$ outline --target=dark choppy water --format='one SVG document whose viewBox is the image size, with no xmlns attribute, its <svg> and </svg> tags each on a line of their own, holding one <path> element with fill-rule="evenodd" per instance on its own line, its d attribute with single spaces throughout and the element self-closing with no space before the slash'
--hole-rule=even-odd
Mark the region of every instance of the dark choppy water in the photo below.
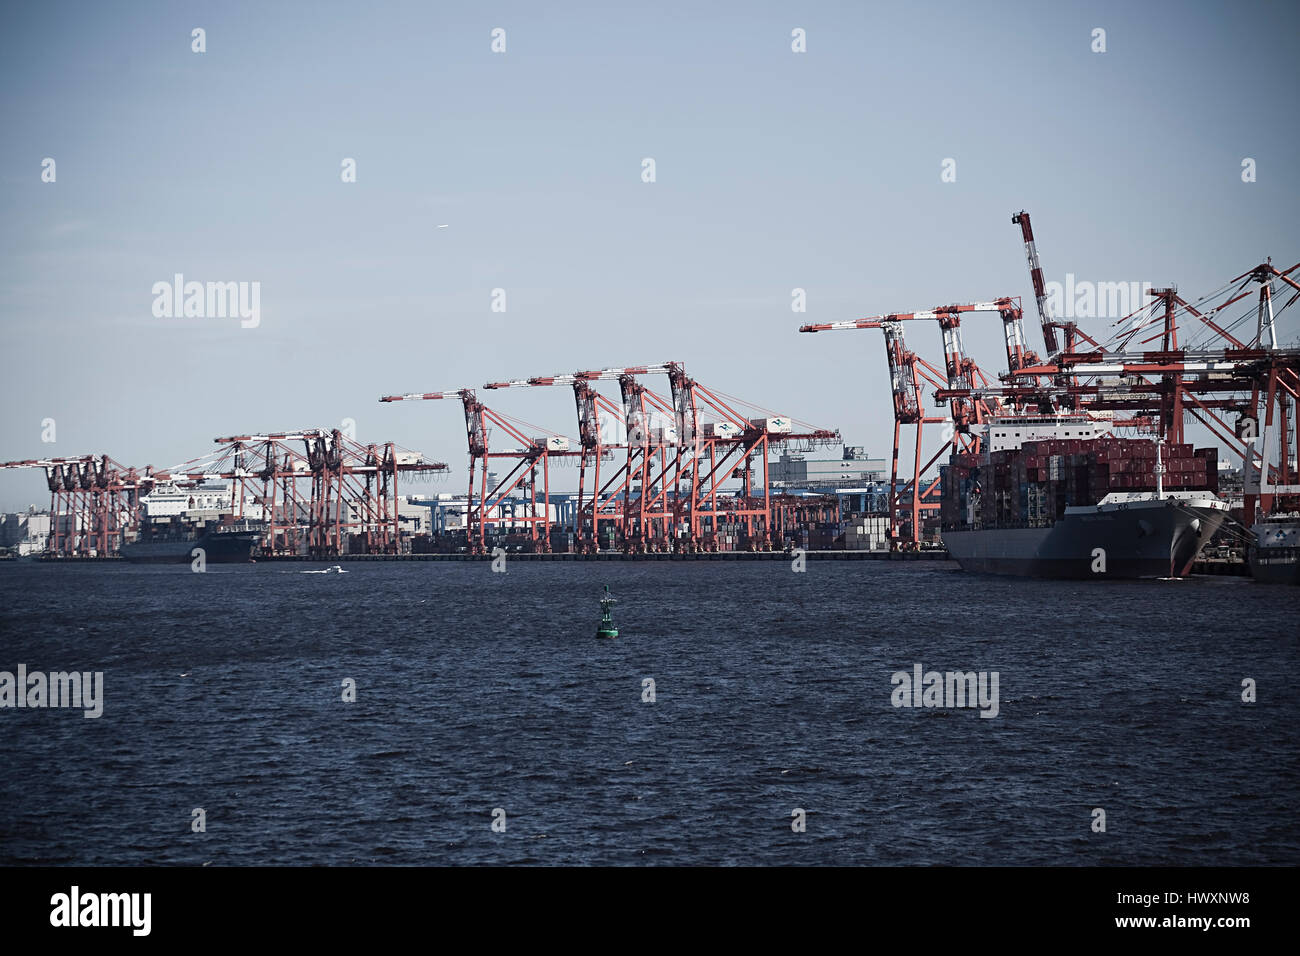
<svg viewBox="0 0 1300 956">
<path fill-rule="evenodd" d="M 1295 693 L 1300 591 L 1230 579 L 1137 583 L 1039 583 L 965 575 L 945 564 L 813 563 L 800 575 L 783 563 L 518 563 L 495 575 L 482 563 L 350 564 L 346 575 L 301 574 L 306 565 L 175 567 L 44 566 L 0 563 L 0 670 L 103 670 L 106 705 L 97 721 L 70 710 L 0 710 L 0 863 L 348 864 L 352 863 L 731 864 L 1219 864 L 1300 863 L 1300 706 Z M 893 709 L 890 674 L 919 662 L 939 670 L 998 670 L 1001 714 L 982 720 L 974 710 Z M 608 582 L 618 596 L 619 641 L 595 641 L 599 584 Z M 1242 678 L 1258 681 L 1259 703 L 1240 702 Z M 1107 811 L 1107 833 L 1089 832 L 1094 806 Z M 191 833 L 191 810 L 206 809 L 207 833 Z M 794 807 L 807 810 L 807 833 L 791 832 Z M 358 701 L 342 702 L 343 679 L 357 681 Z M 489 829 L 496 807 L 506 810 L 506 833 Z M 645 677 L 655 679 L 657 702 L 641 702 Z"/>
</svg>

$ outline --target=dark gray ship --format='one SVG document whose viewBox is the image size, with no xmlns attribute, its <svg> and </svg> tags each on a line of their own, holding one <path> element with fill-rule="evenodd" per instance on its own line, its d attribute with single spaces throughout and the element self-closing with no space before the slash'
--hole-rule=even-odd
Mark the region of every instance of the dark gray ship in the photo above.
<svg viewBox="0 0 1300 956">
<path fill-rule="evenodd" d="M 1064 516 L 1048 527 L 1000 528 L 944 532 L 943 540 L 953 558 L 967 571 L 1049 578 L 1123 578 L 1178 577 L 1188 574 L 1201 549 L 1219 529 L 1228 515 L 1228 505 L 1209 492 L 1165 492 L 1161 498 L 1154 492 L 1108 495 L 1097 505 L 1066 507 Z"/>
<path fill-rule="evenodd" d="M 1248 550 L 1248 559 L 1251 573 L 1255 580 L 1264 583 L 1300 584 L 1300 513 L 1271 515 L 1253 527 L 1254 541 Z"/>
<path fill-rule="evenodd" d="M 204 531 L 152 535 L 121 546 L 120 554 L 123 559 L 135 563 L 191 563 L 197 556 L 196 549 L 201 549 L 205 563 L 247 563 L 254 558 L 263 533 L 259 530 L 242 528 L 216 528 Z"/>
<path fill-rule="evenodd" d="M 945 547 L 963 569 L 976 572 L 1048 578 L 1167 578 L 1187 575 L 1202 549 L 1229 518 L 1229 506 L 1217 496 L 1217 451 L 1184 444 L 1115 438 L 1109 421 L 1095 413 L 1006 414 L 982 427 L 979 449 L 954 454 L 942 472 L 941 536 Z"/>
</svg>

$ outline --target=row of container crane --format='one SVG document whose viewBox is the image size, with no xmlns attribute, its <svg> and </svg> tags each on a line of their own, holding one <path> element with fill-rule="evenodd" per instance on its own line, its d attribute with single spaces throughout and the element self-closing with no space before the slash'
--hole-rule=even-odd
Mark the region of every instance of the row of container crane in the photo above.
<svg viewBox="0 0 1300 956">
<path fill-rule="evenodd" d="M 940 479 L 931 471 L 939 460 L 955 452 L 979 452 L 984 425 L 1000 416 L 1084 411 L 1113 418 L 1114 427 L 1134 429 L 1175 444 L 1182 443 L 1187 416 L 1204 426 L 1242 462 L 1246 490 L 1243 520 L 1250 525 L 1259 515 L 1296 508 L 1300 493 L 1294 458 L 1300 439 L 1295 403 L 1300 399 L 1300 349 L 1278 346 L 1276 316 L 1300 297 L 1300 286 L 1293 277 L 1300 263 L 1280 272 L 1269 261 L 1252 267 L 1196 302 L 1185 301 L 1173 287 L 1149 290 L 1151 300 L 1116 322 L 1112 334 L 1101 342 L 1071 322 L 1054 318 L 1028 212 L 1014 214 L 1012 223 L 1019 226 L 1030 273 L 1045 349 L 1043 357 L 1026 347 L 1020 299 L 1016 297 L 800 327 L 801 333 L 846 329 L 880 329 L 883 335 L 893 403 L 894 433 L 889 516 L 893 547 L 919 547 L 923 512 L 940 507 L 931 494 Z M 960 318 L 967 313 L 997 313 L 1003 324 L 1007 369 L 992 378 L 964 353 Z M 935 320 L 941 329 L 943 370 L 909 350 L 904 340 L 905 321 Z M 911 474 L 900 487 L 897 480 L 903 426 L 915 428 Z M 943 443 L 923 464 L 925 426 L 944 425 Z M 1180 321 L 1201 337 L 1194 348 L 1179 344 Z M 947 413 L 925 414 L 922 395 L 928 385 L 937 408 L 947 407 Z M 1281 305 L 1276 307 L 1277 285 L 1282 288 Z"/>
<path fill-rule="evenodd" d="M 519 523 L 518 516 L 504 517 L 504 500 L 520 493 L 533 505 L 526 517 L 530 550 L 552 551 L 552 512 L 549 507 L 551 458 L 578 460 L 577 510 L 572 528 L 576 552 L 589 553 L 604 548 L 636 553 L 717 551 L 724 528 L 740 528 L 742 550 L 769 550 L 782 547 L 782 530 L 795 504 L 772 492 L 769 476 L 769 452 L 776 447 L 810 448 L 840 443 L 840 432 L 811 426 L 768 412 L 754 416 L 752 405 L 710 389 L 687 375 L 681 363 L 668 363 L 577 372 L 487 383 L 482 388 L 494 391 L 541 387 L 570 386 L 574 395 L 578 436 L 576 448 L 563 436 L 530 434 L 525 424 L 485 405 L 472 388 L 383 396 L 381 402 L 458 399 L 463 405 L 469 450 L 466 526 L 470 553 L 486 552 L 492 524 Z M 500 429 L 513 445 L 507 449 L 489 447 L 490 425 Z M 641 379 L 662 375 L 668 379 L 668 394 L 654 391 Z M 597 390 L 599 382 L 618 382 L 618 401 Z M 725 483 L 736 481 L 740 488 L 724 490 Z"/>
<path fill-rule="evenodd" d="M 336 429 L 317 429 L 217 438 L 217 451 L 169 469 L 127 467 L 105 455 L 33 459 L 0 463 L 0 470 L 43 469 L 51 496 L 51 526 L 45 554 L 54 557 L 107 557 L 116 552 L 124 537 L 138 534 L 146 520 L 145 499 L 159 489 L 195 491 L 209 481 L 228 481 L 231 497 L 229 519 L 236 522 L 253 515 L 267 528 L 262 549 L 268 554 L 339 555 L 348 547 L 368 553 L 397 553 L 400 541 L 398 476 L 447 471 L 447 464 L 428 461 L 391 443 L 363 445 Z"/>
<path fill-rule="evenodd" d="M 569 386 L 575 396 L 577 444 L 485 405 L 472 388 L 385 396 L 380 401 L 457 400 L 465 417 L 469 461 L 464 546 L 471 554 L 487 553 L 502 533 L 521 534 L 529 551 L 551 552 L 559 536 L 574 535 L 572 551 L 620 550 L 630 553 L 781 549 L 788 534 L 805 521 L 839 518 L 834 500 L 773 494 L 769 472 L 770 453 L 777 448 L 809 449 L 841 442 L 839 432 L 798 423 L 708 388 L 687 375 L 681 363 L 671 362 L 486 383 L 484 391 Z M 156 490 L 197 490 L 208 482 L 225 482 L 230 496 L 224 521 L 257 521 L 264 555 L 330 557 L 346 553 L 397 554 L 406 549 L 399 513 L 399 476 L 449 470 L 393 444 L 361 444 L 337 428 L 218 437 L 216 451 L 169 469 L 133 468 L 102 455 L 3 462 L 0 469 L 44 469 L 51 496 L 51 531 L 46 554 L 56 557 L 110 556 L 146 522 L 145 500 Z M 577 513 L 569 526 L 558 526 L 551 477 L 553 459 L 577 463 Z M 667 393 L 651 388 L 643 379 L 660 374 L 668 379 Z M 617 383 L 617 398 L 599 391 L 602 382 Z"/>
</svg>

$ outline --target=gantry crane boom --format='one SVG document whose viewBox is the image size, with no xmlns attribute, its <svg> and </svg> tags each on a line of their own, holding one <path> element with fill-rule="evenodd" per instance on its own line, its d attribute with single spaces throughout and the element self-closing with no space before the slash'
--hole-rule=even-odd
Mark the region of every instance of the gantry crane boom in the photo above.
<svg viewBox="0 0 1300 956">
<path fill-rule="evenodd" d="M 1012 216 L 1012 223 L 1020 225 L 1028 264 L 1047 354 L 1049 358 L 1059 351 L 1056 321 L 1051 315 L 1046 293 L 1044 277 L 1032 230 L 1029 213 L 1022 211 Z"/>
</svg>

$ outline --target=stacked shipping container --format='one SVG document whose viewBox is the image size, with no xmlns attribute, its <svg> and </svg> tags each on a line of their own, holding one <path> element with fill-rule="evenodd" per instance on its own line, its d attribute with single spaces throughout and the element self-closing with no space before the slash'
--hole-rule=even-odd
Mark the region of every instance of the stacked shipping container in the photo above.
<svg viewBox="0 0 1300 956">
<path fill-rule="evenodd" d="M 1156 446 L 1149 440 L 1128 440 L 1110 437 L 1098 440 L 1061 439 L 1027 442 L 1019 448 L 997 451 L 986 454 L 961 453 L 952 455 L 949 465 L 942 469 L 942 527 L 949 530 L 998 527 L 1038 527 L 1050 525 L 1062 516 L 1067 506 L 1095 504 L 1111 492 L 1156 491 Z M 1164 489 L 1218 491 L 1217 449 L 1194 449 L 1190 444 L 1163 446 Z"/>
</svg>

